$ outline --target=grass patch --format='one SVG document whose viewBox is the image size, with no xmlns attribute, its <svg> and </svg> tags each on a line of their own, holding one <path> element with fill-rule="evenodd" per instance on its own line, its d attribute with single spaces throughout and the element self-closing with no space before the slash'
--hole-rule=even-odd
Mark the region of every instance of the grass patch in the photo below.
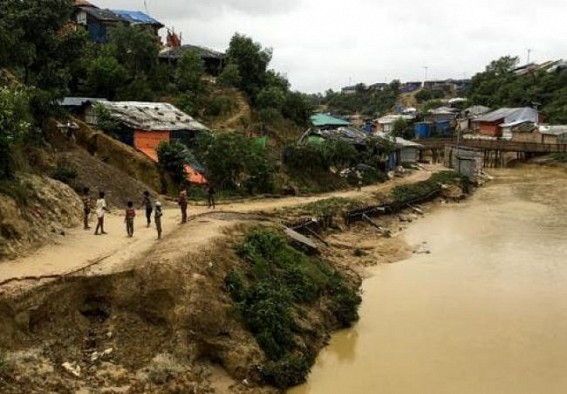
<svg viewBox="0 0 567 394">
<path fill-rule="evenodd" d="M 12 365 L 11 365 L 6 361 L 2 355 L 0 355 L 0 389 L 2 386 L 2 382 L 10 381 L 12 379 L 13 369 Z"/>
<path fill-rule="evenodd" d="M 66 184 L 70 185 L 78 175 L 77 169 L 69 161 L 65 159 L 58 160 L 57 166 L 51 177 L 62 182 Z"/>
<path fill-rule="evenodd" d="M 425 196 L 436 191 L 440 190 L 440 184 L 451 185 L 457 185 L 461 186 L 468 182 L 465 176 L 460 175 L 453 171 L 442 171 L 433 174 L 428 180 L 423 181 L 412 184 L 398 186 L 393 189 L 391 195 L 394 201 L 400 203 L 411 201 Z"/>
<path fill-rule="evenodd" d="M 551 159 L 560 163 L 567 163 L 567 153 L 556 153 L 551 155 Z"/>
<path fill-rule="evenodd" d="M 0 179 L 0 194 L 4 194 L 11 197 L 19 203 L 23 205 L 27 205 L 33 194 L 32 188 L 30 184 L 17 178 L 7 180 L 9 179 Z"/>
<path fill-rule="evenodd" d="M 353 210 L 365 206 L 361 202 L 351 199 L 339 197 L 331 197 L 331 198 L 320 200 L 300 206 L 299 209 L 305 213 L 317 216 L 332 215 L 334 216 L 343 212 Z"/>
<path fill-rule="evenodd" d="M 237 254 L 246 262 L 245 269 L 233 268 L 225 279 L 225 285 L 246 325 L 255 337 L 269 361 L 264 367 L 264 378 L 268 383 L 283 389 L 303 382 L 314 360 L 315 349 L 299 345 L 296 336 L 303 334 L 295 319 L 300 314 L 300 306 L 313 305 L 317 302 L 325 302 L 340 327 L 348 327 L 358 319 L 357 308 L 361 301 L 360 297 L 335 270 L 323 261 L 315 257 L 307 255 L 291 246 L 283 235 L 271 229 L 257 228 L 248 233 L 243 242 L 236 246 Z"/>
</svg>

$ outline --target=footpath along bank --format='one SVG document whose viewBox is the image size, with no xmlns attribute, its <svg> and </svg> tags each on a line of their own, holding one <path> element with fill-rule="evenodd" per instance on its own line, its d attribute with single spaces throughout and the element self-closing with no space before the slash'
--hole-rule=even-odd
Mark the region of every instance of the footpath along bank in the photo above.
<svg viewBox="0 0 567 394">
<path fill-rule="evenodd" d="M 23 291 L 9 292 L 0 300 L 2 314 L 0 348 L 0 388 L 7 393 L 34 392 L 195 392 L 275 392 L 303 381 L 318 352 L 333 330 L 350 325 L 357 320 L 358 293 L 364 266 L 398 259 L 395 255 L 411 252 L 393 235 L 423 210 L 414 205 L 422 198 L 462 198 L 461 178 L 443 172 L 434 174 L 429 180 L 363 194 L 363 198 L 331 198 L 269 212 L 243 214 L 222 212 L 200 216 L 189 228 L 173 232 L 161 245 L 117 269 L 100 272 L 87 271 Z M 291 241 L 283 235 L 282 224 L 304 223 L 313 217 L 327 218 L 327 223 L 309 231 L 299 227 L 296 231 L 309 233 L 318 245 L 318 253 Z M 212 224 L 218 227 L 220 234 L 198 250 L 182 250 L 183 241 L 191 236 L 187 231 Z M 363 213 L 370 220 L 345 222 L 346 212 Z M 383 211 L 391 215 L 374 216 Z"/>
</svg>

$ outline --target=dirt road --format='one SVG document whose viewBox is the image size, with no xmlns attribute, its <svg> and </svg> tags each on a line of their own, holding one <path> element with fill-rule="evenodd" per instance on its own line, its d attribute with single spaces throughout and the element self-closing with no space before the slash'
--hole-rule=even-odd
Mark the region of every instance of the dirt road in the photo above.
<svg viewBox="0 0 567 394">
<path fill-rule="evenodd" d="M 162 239 L 158 241 L 155 227 L 146 227 L 143 211 L 139 210 L 136 220 L 134 237 L 127 238 L 122 211 L 108 214 L 105 220 L 107 235 L 93 236 L 93 230 L 84 230 L 80 228 L 70 229 L 61 242 L 43 247 L 27 257 L 0 263 L 0 294 L 37 285 L 47 280 L 66 275 L 97 275 L 110 273 L 132 268 L 141 257 L 158 250 L 161 262 L 178 256 L 197 251 L 223 235 L 223 230 L 235 224 L 239 219 L 223 220 L 207 213 L 213 212 L 202 206 L 189 206 L 190 221 L 181 225 L 179 209 L 171 208 L 165 209 L 162 221 L 164 230 Z M 438 167 L 429 167 L 425 170 L 415 172 L 403 178 L 397 178 L 384 184 L 365 187 L 360 191 L 354 190 L 325 194 L 309 197 L 292 197 L 273 199 L 261 199 L 218 205 L 215 212 L 236 212 L 240 213 L 267 212 L 280 208 L 291 207 L 332 197 L 357 198 L 369 197 L 377 191 L 386 192 L 396 185 L 415 182 L 428 178 Z"/>
</svg>

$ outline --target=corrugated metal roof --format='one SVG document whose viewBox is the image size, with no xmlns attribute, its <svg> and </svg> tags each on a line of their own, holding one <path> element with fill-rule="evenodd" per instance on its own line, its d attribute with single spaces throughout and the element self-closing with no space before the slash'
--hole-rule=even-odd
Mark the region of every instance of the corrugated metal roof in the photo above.
<svg viewBox="0 0 567 394">
<path fill-rule="evenodd" d="M 445 106 L 430 110 L 429 112 L 434 115 L 455 115 L 458 110 L 450 107 L 443 107 Z"/>
<path fill-rule="evenodd" d="M 185 52 L 190 51 L 194 52 L 202 58 L 224 59 L 227 56 L 223 53 L 207 48 L 194 45 L 182 45 L 184 46 L 173 48 L 166 48 L 160 52 L 159 57 L 168 59 L 166 58 L 176 59 L 181 57 Z"/>
<path fill-rule="evenodd" d="M 335 129 L 313 129 L 312 134 L 320 136 L 326 139 L 340 139 L 352 143 L 365 143 L 369 136 L 368 133 L 354 127 L 339 127 Z"/>
<path fill-rule="evenodd" d="M 376 132 L 374 135 L 380 138 L 392 141 L 398 146 L 401 147 L 408 147 L 421 148 L 424 146 L 420 144 L 412 141 L 410 141 L 400 137 L 394 137 L 390 134 L 382 132 Z"/>
<path fill-rule="evenodd" d="M 108 109 L 113 117 L 130 127 L 134 129 L 152 131 L 162 130 L 166 131 L 181 130 L 208 130 L 208 128 L 174 106 L 168 103 L 148 102 L 116 102 L 102 101 L 98 103 Z"/>
<path fill-rule="evenodd" d="M 539 130 L 541 134 L 550 135 L 559 135 L 566 134 L 567 132 L 567 125 L 540 125 Z"/>
<path fill-rule="evenodd" d="M 465 110 L 464 112 L 468 113 L 469 116 L 476 116 L 484 114 L 490 111 L 490 108 L 488 107 L 483 106 L 479 105 L 475 105 L 470 107 L 466 109 Z"/>
<path fill-rule="evenodd" d="M 478 117 L 475 121 L 484 122 L 493 122 L 502 121 L 502 123 L 506 124 L 531 121 L 532 122 L 537 122 L 538 114 L 536 110 L 532 108 L 528 107 L 524 107 L 520 108 L 501 108 Z"/>
<path fill-rule="evenodd" d="M 154 25 L 162 27 L 164 26 L 163 24 L 150 16 L 140 11 L 118 10 L 112 10 L 112 12 L 131 24 L 139 24 Z"/>
<path fill-rule="evenodd" d="M 399 119 L 407 120 L 411 120 L 415 119 L 415 115 L 406 115 L 400 114 L 398 115 L 386 115 L 378 119 L 377 120 L 378 123 L 383 125 L 386 124 L 390 124 L 394 123 Z"/>
<path fill-rule="evenodd" d="M 310 118 L 312 124 L 317 127 L 332 126 L 349 126 L 350 124 L 349 122 L 341 119 L 336 118 L 326 114 L 313 114 Z"/>
<path fill-rule="evenodd" d="M 87 6 L 79 7 L 79 8 L 96 19 L 100 21 L 115 22 L 125 22 L 125 20 L 110 10 L 91 7 Z"/>
</svg>

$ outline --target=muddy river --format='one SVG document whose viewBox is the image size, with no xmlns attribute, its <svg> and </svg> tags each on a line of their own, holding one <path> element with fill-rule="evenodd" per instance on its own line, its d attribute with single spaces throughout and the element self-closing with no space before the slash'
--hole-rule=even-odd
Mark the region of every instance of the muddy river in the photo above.
<svg viewBox="0 0 567 394">
<path fill-rule="evenodd" d="M 364 282 L 364 300 L 360 310 L 361 319 L 353 329 L 338 333 L 319 357 L 306 384 L 289 392 L 295 394 L 365 393 L 470 394 L 567 393 L 567 170 L 527 166 L 520 168 L 495 171 L 496 179 L 481 189 L 469 200 L 457 205 L 439 207 L 404 232 L 407 243 L 431 250 L 429 254 L 418 254 L 403 262 L 375 267 L 370 278 Z"/>
</svg>

